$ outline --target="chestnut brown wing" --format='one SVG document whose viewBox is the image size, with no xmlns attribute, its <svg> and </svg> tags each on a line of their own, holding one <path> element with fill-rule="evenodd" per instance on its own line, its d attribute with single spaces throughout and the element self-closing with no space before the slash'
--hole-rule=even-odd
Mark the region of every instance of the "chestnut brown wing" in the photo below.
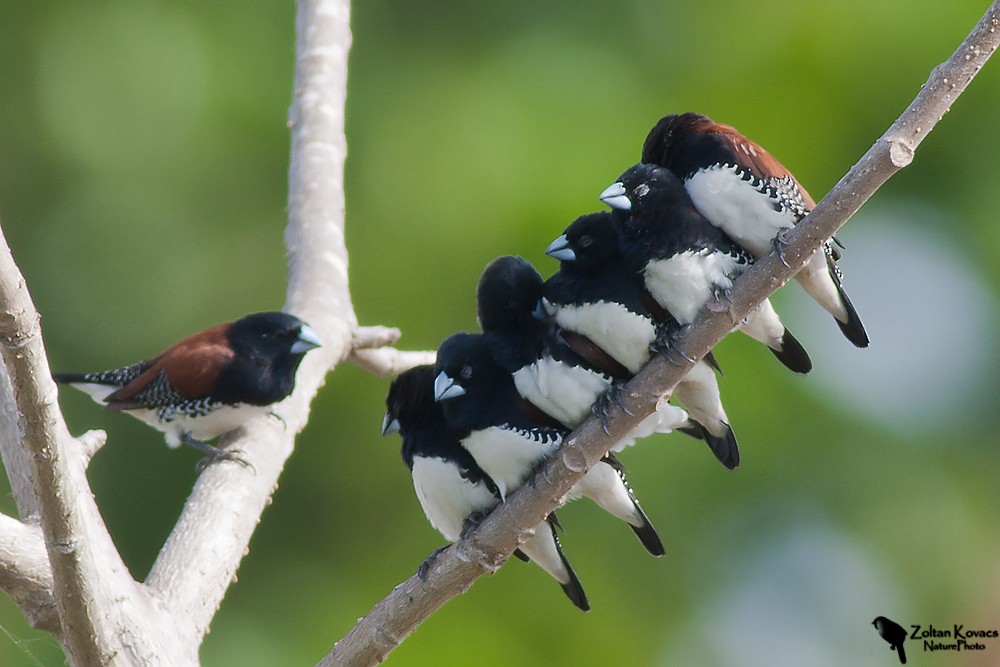
<svg viewBox="0 0 1000 667">
<path fill-rule="evenodd" d="M 193 335 L 175 344 L 149 362 L 149 366 L 140 375 L 105 399 L 110 409 L 156 408 L 180 402 L 210 397 L 217 382 L 224 369 L 234 360 L 235 354 L 229 344 L 225 334 L 228 324 L 221 324 Z"/>
</svg>

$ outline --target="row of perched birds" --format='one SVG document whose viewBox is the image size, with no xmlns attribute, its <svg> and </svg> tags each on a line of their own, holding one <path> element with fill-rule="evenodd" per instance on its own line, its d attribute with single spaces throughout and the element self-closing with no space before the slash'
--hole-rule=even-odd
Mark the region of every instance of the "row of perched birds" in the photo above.
<svg viewBox="0 0 1000 667">
<path fill-rule="evenodd" d="M 764 149 L 735 130 L 693 112 L 662 118 L 647 136 L 639 163 L 628 169 L 599 196 L 611 209 L 578 217 L 545 251 L 561 265 L 548 281 L 520 257 L 499 257 L 484 270 L 477 289 L 477 313 L 482 332 L 453 334 L 439 346 L 436 365 L 411 368 L 391 382 L 382 434 L 401 433 L 403 459 L 411 472 L 416 495 L 431 525 L 453 542 L 525 482 L 592 411 L 603 417 L 622 386 L 657 353 L 674 360 L 685 356 L 676 343 L 704 307 L 726 303 L 733 280 L 763 254 L 783 248 L 782 234 L 806 215 L 815 203 L 789 172 Z M 56 380 L 85 390 L 106 407 L 127 412 L 165 433 L 168 445 L 188 444 L 206 453 L 204 461 L 231 460 L 247 464 L 238 454 L 207 442 L 240 426 L 292 392 L 296 370 L 305 353 L 321 344 L 315 330 L 285 313 L 259 313 L 191 335 L 150 360 L 104 372 L 54 375 Z M 740 463 L 737 440 L 724 408 L 716 378 L 719 365 L 711 353 L 696 363 L 671 396 L 683 407 L 664 401 L 571 489 L 568 500 L 586 496 L 629 526 L 652 555 L 666 553 L 661 540 L 630 487 L 615 454 L 644 436 L 676 430 L 702 440 L 728 469 Z M 860 348 L 869 345 L 866 332 L 842 285 L 838 249 L 828 240 L 795 278 L 834 319 L 847 339 Z M 553 513 L 515 553 L 538 564 L 556 580 L 577 608 L 590 609 L 585 591 L 562 550 Z M 808 354 L 782 323 L 768 300 L 736 327 L 764 345 L 792 372 L 807 373 L 812 367 Z M 423 575 L 434 554 L 420 566 Z"/>
<path fill-rule="evenodd" d="M 400 432 L 403 460 L 410 469 L 416 494 L 430 523 L 449 541 L 454 541 L 526 481 L 557 450 L 566 436 L 594 412 L 603 419 L 622 386 L 657 353 L 679 362 L 678 340 L 705 306 L 725 305 L 734 279 L 773 247 L 782 254 L 782 233 L 804 217 L 815 204 L 788 171 L 765 150 L 730 127 L 689 112 L 662 118 L 647 136 L 640 160 L 598 196 L 611 210 L 586 214 L 573 221 L 544 251 L 560 262 L 558 271 L 546 280 L 522 257 L 502 256 L 486 266 L 477 288 L 477 314 L 482 333 L 455 333 L 440 345 L 435 366 L 416 367 L 397 376 L 389 388 L 383 433 Z M 615 454 L 646 435 L 677 430 L 703 440 L 726 468 L 735 468 L 741 460 L 737 440 L 723 405 L 715 373 L 720 369 L 712 353 L 697 362 L 676 388 L 672 396 L 684 409 L 664 401 L 569 490 L 568 501 L 585 496 L 628 525 L 654 557 L 664 554 L 664 545 L 629 485 Z M 796 277 L 809 294 L 832 315 L 847 339 L 860 348 L 869 345 L 865 330 L 843 287 L 836 249 L 827 241 Z M 569 599 L 582 610 L 590 609 L 586 593 L 562 550 L 554 513 L 519 548 L 521 558 L 533 560 L 558 582 Z M 790 370 L 805 374 L 813 367 L 808 354 L 782 323 L 768 300 L 736 328 L 763 344 Z"/>
</svg>

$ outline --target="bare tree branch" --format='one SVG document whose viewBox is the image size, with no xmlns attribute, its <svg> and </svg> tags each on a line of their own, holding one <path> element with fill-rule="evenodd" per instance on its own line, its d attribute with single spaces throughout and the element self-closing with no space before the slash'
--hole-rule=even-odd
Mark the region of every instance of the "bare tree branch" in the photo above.
<svg viewBox="0 0 1000 667">
<path fill-rule="evenodd" d="M 11 381 L 4 365 L 0 364 L 0 455 L 11 486 L 13 496 L 21 519 L 27 521 L 37 521 L 40 516 L 39 506 L 34 494 L 30 457 L 21 443 L 23 434 L 21 430 L 17 406 Z"/>
<path fill-rule="evenodd" d="M 299 3 L 297 17 L 296 73 L 289 125 L 293 132 L 289 178 L 289 220 L 285 235 L 289 256 L 289 284 L 286 309 L 309 323 L 322 335 L 324 346 L 306 357 L 298 370 L 295 393 L 273 409 L 280 419 L 262 418 L 248 425 L 245 434 L 228 445 L 243 451 L 253 470 L 234 465 L 212 465 L 202 473 L 175 528 L 150 573 L 147 583 L 181 624 L 183 637 L 200 643 L 236 571 L 263 510 L 268 503 L 283 464 L 292 451 L 294 436 L 304 428 L 309 415 L 309 404 L 324 381 L 328 371 L 348 356 L 357 323 L 348 287 L 347 253 L 343 238 L 343 164 L 346 154 L 343 113 L 346 96 L 347 56 L 350 45 L 349 4 L 346 0 L 328 0 Z"/>
<path fill-rule="evenodd" d="M 473 533 L 438 555 L 424 582 L 414 576 L 399 585 L 365 617 L 317 664 L 321 667 L 337 665 L 369 665 L 379 662 L 442 603 L 467 589 L 477 577 L 504 561 L 516 546 L 515 538 L 556 508 L 567 491 L 623 435 L 654 410 L 657 397 L 669 394 L 693 364 L 674 365 L 657 356 L 626 387 L 631 417 L 616 407 L 609 421 L 610 436 L 605 434 L 595 418 L 589 419 L 566 440 L 562 448 L 534 479 L 497 508 Z M 730 309 L 716 314 L 705 309 L 680 344 L 690 358 L 700 359 L 757 305 L 792 277 L 824 240 L 830 238 L 890 176 L 911 162 L 917 146 L 946 112 L 1000 44 L 1000 0 L 996 1 L 950 59 L 936 68 L 912 104 L 806 218 L 786 236 L 785 265 L 773 253 L 757 262 L 732 288 Z"/>
<path fill-rule="evenodd" d="M 348 260 L 344 237 L 344 195 L 342 186 L 347 149 L 344 128 L 348 54 L 351 42 L 349 22 L 349 2 L 345 0 L 302 0 L 298 3 L 294 97 L 289 120 L 292 136 L 289 176 L 289 219 L 284 238 L 291 257 L 287 308 L 323 330 L 336 332 L 335 362 L 345 360 L 358 325 L 348 289 Z"/>
<path fill-rule="evenodd" d="M 17 603 L 34 627 L 58 634 L 61 630 L 58 614 L 52 592 L 54 587 L 51 570 L 40 526 L 27 524 L 0 513 L 0 585 Z"/>
<path fill-rule="evenodd" d="M 311 324 L 321 335 L 325 345 L 305 358 L 297 374 L 296 392 L 273 409 L 274 416 L 261 418 L 225 438 L 223 445 L 240 449 L 252 468 L 220 463 L 201 473 L 176 525 L 143 585 L 132 580 L 113 545 L 86 482 L 85 465 L 106 440 L 103 433 L 91 431 L 77 440 L 70 437 L 56 403 L 56 389 L 49 374 L 36 313 L 6 244 L 0 246 L 0 339 L 5 365 L 0 377 L 0 445 L 22 517 L 40 517 L 42 529 L 0 514 L 0 585 L 10 593 L 36 625 L 57 633 L 73 664 L 196 665 L 198 648 L 236 571 L 298 433 L 306 425 L 310 404 L 331 368 L 348 358 L 375 373 L 389 373 L 433 359 L 433 353 L 400 352 L 388 346 L 399 339 L 399 331 L 383 327 L 359 328 L 349 292 L 344 227 L 343 167 L 346 154 L 344 119 L 348 51 L 351 43 L 348 0 L 301 0 L 298 11 L 295 89 L 289 124 L 292 130 L 288 223 L 285 236 L 289 254 L 289 284 L 286 308 Z"/>
<path fill-rule="evenodd" d="M 107 531 L 85 478 L 85 457 L 81 444 L 69 434 L 58 406 L 56 385 L 51 378 L 42 339 L 38 316 L 5 240 L 0 237 L 0 349 L 14 391 L 23 446 L 30 456 L 35 495 L 38 500 L 43 535 L 51 569 L 52 587 L 62 631 L 60 638 L 72 662 L 77 665 L 110 664 L 117 658 L 164 654 L 162 646 L 150 646 L 160 634 L 121 633 L 136 618 L 144 617 L 147 605 L 139 594 Z"/>
<path fill-rule="evenodd" d="M 347 360 L 377 377 L 387 377 L 396 375 L 410 368 L 420 365 L 435 363 L 436 353 L 431 351 L 401 351 L 391 347 L 385 347 L 371 350 L 365 349 L 355 349 Z"/>
<path fill-rule="evenodd" d="M 381 326 L 360 327 L 355 333 L 352 343 L 352 347 L 348 360 L 361 368 L 378 377 L 392 376 L 417 365 L 434 363 L 435 353 L 431 351 L 401 351 L 390 347 L 398 341 L 401 335 L 399 329 Z"/>
<path fill-rule="evenodd" d="M 368 326 L 366 327 L 359 327 L 355 332 L 351 343 L 353 351 L 363 350 L 367 350 L 394 345 L 401 338 L 401 333 L 399 329 L 390 327 L 380 326 Z"/>
</svg>

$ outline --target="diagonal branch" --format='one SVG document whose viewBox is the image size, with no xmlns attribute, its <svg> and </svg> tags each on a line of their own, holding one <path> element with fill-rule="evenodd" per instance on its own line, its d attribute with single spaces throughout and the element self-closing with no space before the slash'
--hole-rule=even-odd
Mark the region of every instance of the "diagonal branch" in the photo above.
<svg viewBox="0 0 1000 667">
<path fill-rule="evenodd" d="M 374 664 L 380 661 L 431 613 L 454 596 L 468 589 L 479 575 L 492 570 L 512 552 L 516 541 L 512 536 L 522 533 L 556 507 L 569 488 L 606 452 L 614 442 L 654 410 L 657 397 L 669 394 L 693 364 L 674 365 L 657 356 L 625 388 L 632 417 L 616 407 L 609 420 L 610 437 L 604 433 L 595 417 L 588 420 L 567 439 L 562 448 L 535 478 L 498 507 L 474 532 L 437 556 L 424 582 L 414 576 L 399 585 L 366 616 L 318 663 L 321 667 Z M 950 107 L 1000 44 L 1000 0 L 996 0 L 953 55 L 935 70 L 910 106 L 818 205 L 810 215 L 786 235 L 785 266 L 773 253 L 759 261 L 733 285 L 729 311 L 718 313 L 703 311 L 680 344 L 690 358 L 700 359 L 731 330 L 732 326 L 792 277 L 824 240 L 833 235 L 888 178 L 911 162 L 916 148 Z"/>
</svg>

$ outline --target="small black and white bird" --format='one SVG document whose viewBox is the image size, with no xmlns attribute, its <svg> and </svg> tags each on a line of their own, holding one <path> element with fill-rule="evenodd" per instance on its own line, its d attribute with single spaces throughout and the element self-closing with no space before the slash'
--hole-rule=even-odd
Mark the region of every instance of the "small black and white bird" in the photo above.
<svg viewBox="0 0 1000 667">
<path fill-rule="evenodd" d="M 682 180 L 696 207 L 713 224 L 720 228 L 755 257 L 761 257 L 775 248 L 781 255 L 781 234 L 799 222 L 816 205 L 809 194 L 783 165 L 762 147 L 730 126 L 714 122 L 705 116 L 690 112 L 663 117 L 649 133 L 643 145 L 642 161 L 667 168 Z M 837 265 L 839 252 L 827 240 L 795 277 L 811 297 L 835 318 L 844 336 L 857 347 L 868 347 L 869 340 L 862 322 L 844 289 L 842 273 Z"/>
<path fill-rule="evenodd" d="M 541 411 L 567 428 L 575 428 L 591 415 L 596 402 L 607 397 L 615 382 L 630 377 L 613 359 L 595 347 L 585 351 L 571 345 L 564 332 L 558 329 L 540 310 L 544 281 L 532 265 L 521 257 L 503 256 L 490 263 L 481 276 L 477 291 L 477 314 L 486 342 L 495 361 L 511 375 L 518 393 Z M 690 425 L 687 412 L 664 402 L 657 411 L 645 419 L 631 432 L 615 444 L 611 451 L 620 451 L 640 438 L 656 433 L 666 433 Z"/>
<path fill-rule="evenodd" d="M 617 236 L 608 211 L 579 216 L 544 252 L 560 261 L 560 270 L 544 283 L 543 308 L 561 330 L 572 348 L 582 350 L 597 349 L 607 355 L 630 376 L 635 375 L 649 360 L 661 329 L 680 329 L 676 319 L 658 305 L 635 273 L 626 266 L 619 249 Z M 696 426 L 693 434 L 706 440 L 713 453 L 729 469 L 739 466 L 739 447 L 722 403 L 710 352 L 709 357 L 698 361 L 676 387 L 673 395 L 685 407 Z"/>
<path fill-rule="evenodd" d="M 249 315 L 236 321 L 217 325 L 183 339 L 155 357 L 117 369 L 88 373 L 58 373 L 53 376 L 56 382 L 71 385 L 87 393 L 96 401 L 110 410 L 124 411 L 165 434 L 167 446 L 174 447 L 185 444 L 205 452 L 209 460 L 229 459 L 245 464 L 242 458 L 205 442 L 241 426 L 255 416 L 269 413 L 271 405 L 287 397 L 294 388 L 296 371 L 306 352 L 321 345 L 321 339 L 314 329 L 293 315 L 277 312 L 263 312 Z"/>
<path fill-rule="evenodd" d="M 906 658 L 903 644 L 908 635 L 907 631 L 903 627 L 891 620 L 882 616 L 877 616 L 872 623 L 872 624 L 884 640 L 890 644 L 890 649 L 896 651 L 901 664 L 906 664 Z"/>
<path fill-rule="evenodd" d="M 440 403 L 449 427 L 483 470 L 493 479 L 504 498 L 527 481 L 539 466 L 558 449 L 569 430 L 540 411 L 517 392 L 511 375 L 494 361 L 484 335 L 460 333 L 447 338 L 438 350 L 434 384 L 435 398 Z M 665 549 L 656 531 L 639 504 L 625 477 L 621 464 L 610 454 L 590 469 L 572 488 L 566 497 L 569 501 L 585 496 L 613 515 L 627 522 L 648 551 L 655 556 L 664 555 Z"/>
<path fill-rule="evenodd" d="M 434 399 L 434 368 L 426 364 L 405 371 L 391 382 L 386 402 L 387 409 L 382 426 L 382 435 L 399 432 L 402 438 L 402 459 L 411 473 L 415 493 L 428 520 L 449 542 L 455 542 L 461 537 L 465 528 L 489 513 L 501 500 L 499 489 L 492 479 L 478 466 L 472 456 L 449 429 L 440 405 Z M 552 515 L 535 527 L 533 536 L 520 546 L 520 554 L 535 562 L 558 582 L 569 599 L 580 609 L 586 611 L 590 608 L 585 591 L 563 552 L 556 534 L 556 518 Z"/>
<path fill-rule="evenodd" d="M 622 255 L 630 269 L 642 276 L 646 288 L 658 304 L 676 319 L 682 330 L 693 322 L 699 311 L 708 304 L 726 301 L 734 279 L 752 264 L 753 258 L 698 212 L 679 179 L 670 170 L 641 162 L 626 170 L 618 180 L 601 193 L 600 199 L 613 209 L 611 219 L 617 233 Z M 813 367 L 809 355 L 782 323 L 767 299 L 737 327 L 743 332 L 769 347 L 774 355 L 790 370 L 806 374 Z M 669 348 L 671 341 L 665 340 L 662 347 Z"/>
</svg>

